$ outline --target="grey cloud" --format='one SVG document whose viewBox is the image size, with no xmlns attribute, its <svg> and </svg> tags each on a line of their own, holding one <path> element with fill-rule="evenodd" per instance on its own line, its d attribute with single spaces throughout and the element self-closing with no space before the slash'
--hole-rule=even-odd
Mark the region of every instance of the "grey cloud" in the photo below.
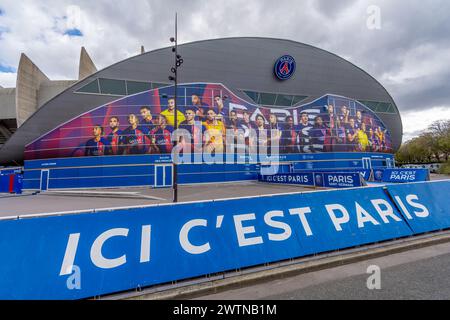
<svg viewBox="0 0 450 320">
<path fill-rule="evenodd" d="M 12 65 L 17 65 L 21 50 L 25 52 L 52 78 L 75 77 L 79 51 L 82 45 L 86 46 L 98 67 L 104 67 L 138 53 L 140 45 L 150 50 L 170 45 L 168 39 L 173 33 L 173 18 L 176 11 L 179 15 L 179 34 L 181 42 L 185 42 L 210 38 L 238 36 L 261 36 L 286 38 L 320 47 L 345 57 L 377 78 L 391 92 L 401 111 L 416 110 L 441 105 L 447 105 L 450 79 L 450 59 L 445 59 L 438 53 L 450 49 L 450 23 L 447 16 L 450 11 L 450 1 L 436 0 L 425 2 L 417 0 L 343 0 L 339 1 L 319 0 L 290 1 L 284 0 L 240 1 L 236 0 L 224 1 L 177 0 L 171 1 L 90 1 L 84 0 L 76 2 L 80 8 L 86 23 L 81 26 L 84 37 L 68 41 L 62 37 L 62 30 L 54 30 L 54 19 L 63 17 L 72 1 L 48 0 L 44 2 L 3 0 L 6 14 L 0 17 L 0 27 L 8 28 L 10 32 L 2 34 L 0 60 Z M 375 4 L 381 8 L 382 29 L 373 31 L 366 29 L 367 6 Z M 430 61 L 428 73 L 415 75 L 397 82 L 389 80 L 416 68 L 416 61 Z M 433 48 L 425 53 L 417 49 L 425 46 Z M 8 20 L 8 15 L 13 16 L 17 21 Z"/>
</svg>

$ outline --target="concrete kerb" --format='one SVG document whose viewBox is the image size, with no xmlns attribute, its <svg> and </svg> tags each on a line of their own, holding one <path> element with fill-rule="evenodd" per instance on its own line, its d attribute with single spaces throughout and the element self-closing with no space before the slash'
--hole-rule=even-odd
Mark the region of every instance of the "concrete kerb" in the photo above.
<svg viewBox="0 0 450 320">
<path fill-rule="evenodd" d="M 386 242 L 381 244 L 371 245 L 330 253 L 321 254 L 314 257 L 302 258 L 296 259 L 289 262 L 282 262 L 270 264 L 273 268 L 261 267 L 250 268 L 238 274 L 231 273 L 205 278 L 204 282 L 199 283 L 195 280 L 190 280 L 185 282 L 181 282 L 178 287 L 165 290 L 164 287 L 143 289 L 139 291 L 128 292 L 100 297 L 97 299 L 110 300 L 158 300 L 181 299 L 188 299 L 251 285 L 284 278 L 358 262 L 407 251 L 444 243 L 450 242 L 450 230 Z"/>
</svg>

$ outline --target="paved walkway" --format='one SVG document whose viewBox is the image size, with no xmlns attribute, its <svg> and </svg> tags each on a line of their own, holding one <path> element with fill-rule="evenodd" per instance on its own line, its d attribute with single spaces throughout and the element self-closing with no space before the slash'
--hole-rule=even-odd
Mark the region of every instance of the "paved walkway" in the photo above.
<svg viewBox="0 0 450 320">
<path fill-rule="evenodd" d="M 54 192 L 43 193 L 35 195 L 12 196 L 6 195 L 0 196 L 0 217 L 5 217 L 46 213 L 64 212 L 68 211 L 97 209 L 130 206 L 140 206 L 172 202 L 172 189 L 136 188 L 127 188 L 125 189 L 104 189 L 103 195 L 98 193 L 99 190 L 87 190 L 81 194 L 79 193 L 84 191 L 78 190 L 72 194 L 65 192 L 58 193 Z M 311 191 L 313 190 L 296 186 L 273 185 L 254 182 L 239 182 L 241 183 L 196 185 L 188 186 L 179 186 L 179 202 L 195 201 L 254 196 L 284 193 Z"/>
<path fill-rule="evenodd" d="M 359 262 L 337 267 L 308 273 L 282 279 L 244 287 L 219 293 L 202 296 L 195 299 L 216 300 L 309 300 L 314 299 L 341 300 L 345 299 L 358 300 L 379 300 L 392 299 L 396 300 L 415 299 L 423 300 L 432 299 L 450 299 L 450 242 L 432 246 Z M 367 268 L 371 266 L 378 266 L 380 271 L 380 290 L 369 290 L 367 286 L 367 280 L 374 272 Z"/>
</svg>

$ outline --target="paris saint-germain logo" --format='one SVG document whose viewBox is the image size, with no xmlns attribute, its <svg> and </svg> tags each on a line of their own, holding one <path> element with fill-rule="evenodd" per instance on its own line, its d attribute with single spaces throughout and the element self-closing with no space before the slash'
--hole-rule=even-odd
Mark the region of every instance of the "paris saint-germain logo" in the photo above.
<svg viewBox="0 0 450 320">
<path fill-rule="evenodd" d="M 276 75 L 278 79 L 283 80 L 287 80 L 291 78 L 294 73 L 296 68 L 296 64 L 295 60 L 292 56 L 288 55 L 284 55 L 277 60 L 275 64 L 275 68 L 274 70 Z"/>
<path fill-rule="evenodd" d="M 315 185 L 318 186 L 323 186 L 323 184 L 322 175 L 320 174 L 316 174 L 315 177 Z"/>
</svg>

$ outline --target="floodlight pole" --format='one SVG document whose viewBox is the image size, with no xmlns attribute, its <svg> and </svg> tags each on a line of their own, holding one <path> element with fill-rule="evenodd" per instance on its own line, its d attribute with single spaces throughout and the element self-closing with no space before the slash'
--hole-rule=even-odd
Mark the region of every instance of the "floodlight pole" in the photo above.
<svg viewBox="0 0 450 320">
<path fill-rule="evenodd" d="M 171 68 L 171 72 L 175 75 L 173 76 L 169 76 L 169 80 L 174 81 L 174 91 L 175 89 L 174 96 L 174 127 L 175 133 L 178 128 L 178 111 L 177 96 L 178 74 L 178 67 L 180 67 L 183 62 L 183 60 L 179 54 L 178 56 L 177 37 L 177 13 L 175 13 L 175 37 L 171 38 L 170 37 L 170 41 L 174 43 L 174 47 L 172 48 L 172 52 L 174 52 L 174 59 L 175 65 Z M 178 192 L 177 169 L 177 162 L 172 156 L 173 174 L 173 202 L 178 202 Z M 175 145 L 178 143 L 175 141 Z"/>
</svg>

